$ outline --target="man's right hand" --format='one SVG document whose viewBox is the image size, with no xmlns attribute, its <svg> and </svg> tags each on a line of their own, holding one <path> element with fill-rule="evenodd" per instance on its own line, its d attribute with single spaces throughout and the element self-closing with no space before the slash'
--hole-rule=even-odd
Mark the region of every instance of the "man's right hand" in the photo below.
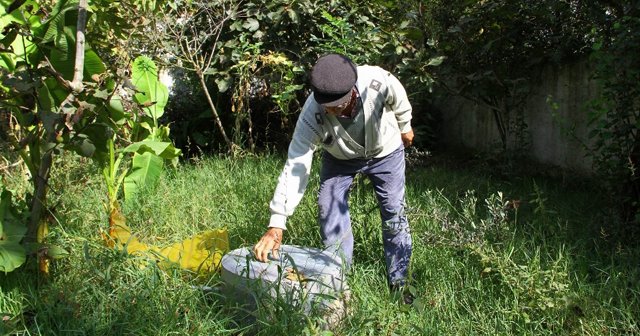
<svg viewBox="0 0 640 336">
<path fill-rule="evenodd" d="M 253 252 L 257 260 L 263 262 L 267 262 L 269 253 L 271 253 L 274 258 L 279 258 L 279 251 L 283 236 L 284 229 L 272 227 L 268 229 L 257 244 L 253 248 Z"/>
</svg>

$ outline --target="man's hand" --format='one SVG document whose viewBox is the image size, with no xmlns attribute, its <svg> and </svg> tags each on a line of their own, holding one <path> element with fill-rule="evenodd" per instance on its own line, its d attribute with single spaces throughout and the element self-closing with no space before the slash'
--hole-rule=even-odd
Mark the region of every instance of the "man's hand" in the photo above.
<svg viewBox="0 0 640 336">
<path fill-rule="evenodd" d="M 409 132 L 401 134 L 401 138 L 405 148 L 409 147 L 412 145 L 414 137 L 414 133 L 413 130 L 410 130 Z"/>
<path fill-rule="evenodd" d="M 283 229 L 273 227 L 268 229 L 266 233 L 262 237 L 258 243 L 253 247 L 253 252 L 257 260 L 263 262 L 267 262 L 269 253 L 271 252 L 274 258 L 278 258 L 278 255 L 283 236 Z"/>
</svg>

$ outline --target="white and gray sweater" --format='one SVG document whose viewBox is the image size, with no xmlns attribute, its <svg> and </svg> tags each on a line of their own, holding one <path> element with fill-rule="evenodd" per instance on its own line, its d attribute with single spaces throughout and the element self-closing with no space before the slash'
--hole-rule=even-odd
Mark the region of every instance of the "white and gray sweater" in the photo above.
<svg viewBox="0 0 640 336">
<path fill-rule="evenodd" d="M 411 131 L 412 109 L 405 90 L 397 78 L 387 71 L 377 66 L 358 66 L 358 79 L 356 85 L 363 103 L 365 138 L 364 147 L 352 139 L 335 116 L 325 113 L 321 105 L 317 104 L 312 94 L 307 98 L 297 122 L 288 150 L 288 157 L 283 170 L 280 175 L 270 206 L 271 215 L 269 226 L 285 229 L 287 217 L 293 214 L 302 197 L 307 186 L 312 164 L 313 152 L 320 146 L 334 157 L 342 160 L 385 157 L 402 145 L 401 134 Z"/>
</svg>

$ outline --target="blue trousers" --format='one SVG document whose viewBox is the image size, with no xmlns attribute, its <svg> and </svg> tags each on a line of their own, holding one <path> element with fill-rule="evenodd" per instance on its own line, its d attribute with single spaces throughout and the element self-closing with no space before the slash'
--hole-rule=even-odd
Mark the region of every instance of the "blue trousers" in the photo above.
<svg viewBox="0 0 640 336">
<path fill-rule="evenodd" d="M 404 285 L 408 275 L 409 265 L 412 249 L 412 242 L 409 225 L 405 212 L 405 169 L 404 148 L 400 147 L 386 157 L 369 159 L 338 160 L 327 152 L 323 153 L 318 199 L 320 228 L 323 242 L 328 249 L 333 249 L 342 254 L 348 266 L 352 263 L 354 240 L 351 225 L 348 202 L 350 186 L 357 173 L 361 173 L 367 176 L 372 182 L 379 206 L 382 223 L 383 246 L 387 271 L 387 279 L 390 285 Z"/>
</svg>

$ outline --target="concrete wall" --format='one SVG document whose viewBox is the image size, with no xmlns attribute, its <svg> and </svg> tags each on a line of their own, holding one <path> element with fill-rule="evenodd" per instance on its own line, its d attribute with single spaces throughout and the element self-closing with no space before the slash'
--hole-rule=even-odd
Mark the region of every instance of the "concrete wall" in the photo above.
<svg viewBox="0 0 640 336">
<path fill-rule="evenodd" d="M 533 90 L 524 107 L 523 120 L 527 125 L 526 134 L 531 158 L 539 162 L 549 164 L 585 173 L 592 172 L 592 163 L 583 145 L 588 142 L 588 114 L 587 103 L 598 95 L 597 85 L 591 78 L 593 71 L 587 62 L 558 67 L 548 67 L 542 70 L 533 84 Z M 484 151 L 502 147 L 500 137 L 492 112 L 485 107 L 460 97 L 451 97 L 436 104 L 443 116 L 442 138 L 447 145 L 460 146 Z"/>
</svg>

